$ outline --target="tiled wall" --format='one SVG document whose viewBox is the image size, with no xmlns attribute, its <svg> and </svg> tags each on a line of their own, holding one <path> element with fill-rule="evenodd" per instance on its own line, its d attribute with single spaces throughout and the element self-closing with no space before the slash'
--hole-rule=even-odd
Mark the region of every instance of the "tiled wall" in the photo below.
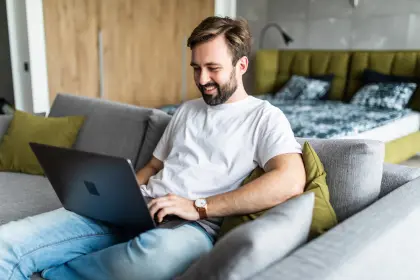
<svg viewBox="0 0 420 280">
<path fill-rule="evenodd" d="M 250 25 L 254 38 L 253 50 L 258 49 L 259 34 L 264 25 L 269 22 L 277 22 L 296 40 L 288 47 L 294 49 L 420 49 L 420 0 L 360 0 L 357 8 L 352 7 L 349 0 L 263 0 L 237 0 L 237 15 L 246 18 Z M 286 48 L 278 32 L 272 28 L 267 31 L 264 43 L 264 48 Z M 252 90 L 252 66 L 246 80 L 246 86 L 248 90 Z"/>
</svg>

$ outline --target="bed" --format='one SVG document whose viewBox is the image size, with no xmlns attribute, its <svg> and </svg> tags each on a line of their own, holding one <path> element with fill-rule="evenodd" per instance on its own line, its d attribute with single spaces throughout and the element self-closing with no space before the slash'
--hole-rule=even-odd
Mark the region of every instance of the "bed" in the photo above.
<svg viewBox="0 0 420 280">
<path fill-rule="evenodd" d="M 420 77 L 420 51 L 330 51 L 318 50 L 314 51 L 298 50 L 261 50 L 256 53 L 255 70 L 255 89 L 253 93 L 254 97 L 265 99 L 282 110 L 288 118 L 297 137 L 321 138 L 358 138 L 379 140 L 385 142 L 385 162 L 399 163 L 420 152 L 420 85 L 413 95 L 407 107 L 401 110 L 377 110 L 349 104 L 349 101 L 362 86 L 362 74 L 365 69 L 371 69 L 386 74 L 413 77 Z M 327 100 L 307 101 L 279 101 L 269 97 L 284 86 L 293 75 L 310 76 L 334 74 Z"/>
</svg>

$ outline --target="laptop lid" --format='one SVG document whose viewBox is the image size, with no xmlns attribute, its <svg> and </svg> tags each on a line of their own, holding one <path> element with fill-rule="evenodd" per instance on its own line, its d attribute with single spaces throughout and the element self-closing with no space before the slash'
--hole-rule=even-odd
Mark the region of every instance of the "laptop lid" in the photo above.
<svg viewBox="0 0 420 280">
<path fill-rule="evenodd" d="M 32 149 L 64 208 L 75 213 L 119 226 L 131 228 L 139 232 L 143 232 L 155 228 L 156 225 L 150 214 L 145 200 L 140 191 L 133 168 L 129 160 L 116 157 L 35 143 L 29 143 Z"/>
</svg>

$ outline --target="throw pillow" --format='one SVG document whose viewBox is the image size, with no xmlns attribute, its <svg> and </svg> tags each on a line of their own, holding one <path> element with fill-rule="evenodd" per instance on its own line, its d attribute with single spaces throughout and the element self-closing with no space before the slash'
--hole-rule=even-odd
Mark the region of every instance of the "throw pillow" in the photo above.
<svg viewBox="0 0 420 280">
<path fill-rule="evenodd" d="M 44 173 L 29 145 L 30 142 L 35 142 L 50 145 L 70 148 L 75 141 L 79 130 L 84 122 L 84 116 L 75 116 L 52 118 L 46 118 L 19 111 L 16 111 L 10 124 L 0 144 L 0 170 L 40 175 Z"/>
<path fill-rule="evenodd" d="M 323 98 L 327 93 L 330 87 L 331 83 L 329 82 L 316 79 L 309 78 L 301 76 L 293 75 L 283 88 L 275 94 L 275 99 L 280 100 L 297 100 L 295 99 L 304 100 L 318 100 Z"/>
<path fill-rule="evenodd" d="M 417 83 L 376 83 L 374 84 L 368 84 L 364 86 L 358 91 L 356 93 L 350 102 L 352 104 L 369 107 L 383 109 L 388 109 L 401 110 L 405 108 L 410 100 L 417 87 Z"/>
<path fill-rule="evenodd" d="M 281 259 L 307 241 L 308 234 L 311 223 L 312 211 L 314 204 L 314 196 L 311 192 L 291 199 L 274 207 L 266 212 L 263 216 L 258 219 L 234 229 L 216 243 L 213 249 L 208 253 L 199 258 L 182 276 L 175 279 L 180 279 L 184 280 L 191 279 L 250 279 L 257 273 L 272 263 Z"/>
<path fill-rule="evenodd" d="M 405 76 L 389 75 L 385 74 L 369 69 L 365 69 L 362 75 L 362 80 L 364 85 L 374 83 L 420 83 L 420 78 L 411 76 Z"/>
<path fill-rule="evenodd" d="M 324 98 L 329 90 L 332 83 L 316 79 L 307 79 L 307 86 L 297 98 L 299 100 L 319 100 Z"/>
<path fill-rule="evenodd" d="M 337 224 L 337 218 L 334 210 L 330 202 L 329 190 L 326 181 L 326 173 L 323 165 L 315 151 L 308 142 L 305 142 L 302 150 L 302 156 L 305 168 L 306 176 L 306 182 L 304 192 L 313 192 L 315 195 L 315 205 L 313 210 L 313 214 L 309 238 L 312 239 L 322 234 Z M 266 212 L 266 210 L 247 215 L 225 217 L 222 223 L 219 238 L 235 227 L 241 224 L 258 218 Z M 258 167 L 245 179 L 242 185 L 244 185 L 264 174 L 264 170 Z"/>
<path fill-rule="evenodd" d="M 294 75 L 293 75 L 284 86 L 279 91 L 275 93 L 274 98 L 277 100 L 295 100 L 301 93 L 305 87 L 306 85 L 306 78 Z"/>
</svg>

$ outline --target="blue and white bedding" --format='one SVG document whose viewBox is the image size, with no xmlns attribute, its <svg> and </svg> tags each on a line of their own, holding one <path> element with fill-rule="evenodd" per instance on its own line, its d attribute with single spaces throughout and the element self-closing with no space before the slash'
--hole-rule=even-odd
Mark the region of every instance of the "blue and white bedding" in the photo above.
<svg viewBox="0 0 420 280">
<path fill-rule="evenodd" d="M 409 109 L 398 110 L 386 109 L 377 109 L 351 104 L 344 103 L 339 101 L 322 101 L 294 100 L 290 101 L 284 100 L 276 100 L 268 95 L 256 97 L 266 100 L 283 111 L 290 123 L 293 131 L 296 137 L 313 138 L 337 138 L 355 135 L 385 125 L 403 117 L 413 111 Z M 178 106 L 167 106 L 160 109 L 172 115 Z"/>
</svg>

